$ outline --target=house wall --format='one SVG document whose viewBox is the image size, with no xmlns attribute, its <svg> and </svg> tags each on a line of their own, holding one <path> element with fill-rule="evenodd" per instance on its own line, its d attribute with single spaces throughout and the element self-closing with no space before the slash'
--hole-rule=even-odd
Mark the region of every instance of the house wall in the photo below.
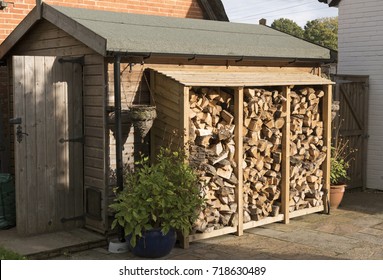
<svg viewBox="0 0 383 280">
<path fill-rule="evenodd" d="M 46 0 L 45 2 L 52 5 L 67 6 L 100 10 L 106 10 L 118 12 L 122 12 L 157 15 L 174 17 L 189 18 L 194 18 L 203 19 L 203 13 L 197 1 L 198 0 L 169 0 L 165 1 L 161 0 L 99 0 L 95 1 L 89 0 L 61 0 L 57 1 L 51 0 Z M 8 1 L 8 7 L 0 12 L 0 44 L 30 11 L 36 6 L 36 0 L 20 0 L 18 1 Z"/>
<path fill-rule="evenodd" d="M 339 53 L 338 74 L 369 75 L 369 107 L 368 120 L 369 124 L 368 128 L 369 134 L 367 160 L 367 188 L 379 189 L 383 190 L 383 129 L 383 81 L 382 77 L 383 65 L 383 2 L 380 0 L 367 0 L 363 1 L 355 0 L 346 0 L 339 3 L 339 34 L 338 49 Z"/>
</svg>

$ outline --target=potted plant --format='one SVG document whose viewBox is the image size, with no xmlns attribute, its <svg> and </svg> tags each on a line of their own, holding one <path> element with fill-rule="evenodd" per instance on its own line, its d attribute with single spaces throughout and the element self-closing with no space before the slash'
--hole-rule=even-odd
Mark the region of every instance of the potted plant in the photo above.
<svg viewBox="0 0 383 280">
<path fill-rule="evenodd" d="M 125 172 L 124 189 L 118 193 L 114 203 L 110 206 L 115 212 L 115 218 L 112 224 L 113 228 L 119 225 L 123 228 L 130 244 L 133 253 L 142 257 L 161 257 L 168 254 L 174 246 L 176 239 L 176 231 L 182 232 L 185 236 L 190 232 L 192 225 L 201 209 L 203 202 L 200 193 L 197 175 L 187 162 L 184 150 L 172 151 L 167 148 L 162 148 L 156 158 L 155 164 L 151 164 L 148 157 L 143 157 L 135 165 L 134 172 Z"/>
<path fill-rule="evenodd" d="M 335 145 L 331 147 L 330 172 L 330 208 L 338 208 L 343 198 L 347 182 L 350 178 L 347 174 L 348 170 L 350 167 L 350 162 L 352 159 L 352 155 L 354 152 L 354 150 L 348 147 L 348 141 L 346 141 L 342 138 L 336 138 Z"/>
</svg>

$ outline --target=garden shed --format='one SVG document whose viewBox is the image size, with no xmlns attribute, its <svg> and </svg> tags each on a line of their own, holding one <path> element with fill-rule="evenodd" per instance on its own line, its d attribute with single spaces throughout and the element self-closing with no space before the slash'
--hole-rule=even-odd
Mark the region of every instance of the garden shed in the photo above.
<svg viewBox="0 0 383 280">
<path fill-rule="evenodd" d="M 331 104 L 332 82 L 321 77 L 320 66 L 331 60 L 330 50 L 282 33 L 265 26 L 118 13 L 54 6 L 44 4 L 30 13 L 0 47 L 0 59 L 8 64 L 8 95 L 12 105 L 9 111 L 14 127 L 13 148 L 16 185 L 17 227 L 19 234 L 34 234 L 83 226 L 104 233 L 109 231 L 112 217 L 107 208 L 114 194 L 112 188 L 122 186 L 122 165 L 132 163 L 137 152 L 154 153 L 159 146 L 181 139 L 180 144 L 190 143 L 191 162 L 202 169 L 201 184 L 209 205 L 201 214 L 188 241 L 235 232 L 241 236 L 244 229 L 279 221 L 287 222 L 293 217 L 326 210 L 328 201 Z M 121 111 L 128 110 L 135 104 L 151 104 L 156 106 L 157 115 L 150 133 L 142 140 L 136 129 L 125 125 L 121 120 Z"/>
</svg>

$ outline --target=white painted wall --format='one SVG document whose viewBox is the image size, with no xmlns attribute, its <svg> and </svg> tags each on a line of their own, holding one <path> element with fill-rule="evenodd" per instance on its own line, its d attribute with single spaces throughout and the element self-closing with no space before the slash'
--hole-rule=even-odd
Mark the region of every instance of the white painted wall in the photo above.
<svg viewBox="0 0 383 280">
<path fill-rule="evenodd" d="M 369 121 L 368 132 L 370 136 L 368 144 L 367 177 L 367 187 L 370 188 L 383 190 L 383 0 L 342 0 L 339 5 L 339 39 L 338 46 L 339 56 L 338 73 L 343 74 L 366 75 L 370 75 L 369 108 Z"/>
</svg>

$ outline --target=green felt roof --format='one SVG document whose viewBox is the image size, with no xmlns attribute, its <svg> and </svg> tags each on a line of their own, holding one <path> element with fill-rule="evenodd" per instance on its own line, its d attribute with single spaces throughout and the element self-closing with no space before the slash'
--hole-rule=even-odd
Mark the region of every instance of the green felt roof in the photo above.
<svg viewBox="0 0 383 280">
<path fill-rule="evenodd" d="M 269 27 L 261 25 L 245 24 L 216 21 L 166 17 L 112 12 L 55 6 L 43 4 L 42 17 L 62 28 L 72 35 L 71 30 L 79 30 L 74 37 L 91 47 L 95 45 L 100 46 L 96 51 L 104 55 L 114 52 L 137 54 L 168 55 L 209 56 L 266 59 L 281 59 L 326 60 L 330 59 L 330 50 L 275 30 Z M 90 43 L 90 40 L 100 41 L 96 44 Z M 76 29 L 67 27 L 76 26 Z M 88 34 L 94 34 L 93 38 Z"/>
</svg>

